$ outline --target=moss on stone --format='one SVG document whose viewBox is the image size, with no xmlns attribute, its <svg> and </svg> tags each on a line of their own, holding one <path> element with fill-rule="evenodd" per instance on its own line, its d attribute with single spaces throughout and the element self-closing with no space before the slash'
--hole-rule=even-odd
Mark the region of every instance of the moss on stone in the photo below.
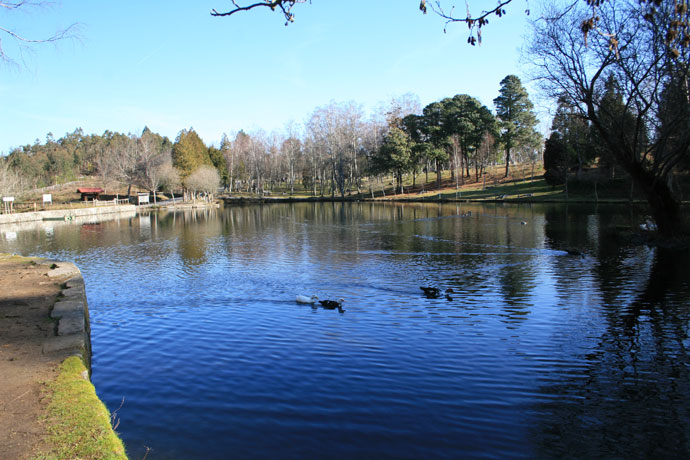
<svg viewBox="0 0 690 460">
<path fill-rule="evenodd" d="M 47 420 L 51 449 L 39 455 L 34 459 L 127 460 L 124 445 L 112 428 L 110 423 L 111 419 L 109 411 L 98 397 L 92 384 L 88 378 L 88 372 L 82 360 L 75 355 L 61 363 L 57 379 L 49 385 L 49 401 Z"/>
</svg>

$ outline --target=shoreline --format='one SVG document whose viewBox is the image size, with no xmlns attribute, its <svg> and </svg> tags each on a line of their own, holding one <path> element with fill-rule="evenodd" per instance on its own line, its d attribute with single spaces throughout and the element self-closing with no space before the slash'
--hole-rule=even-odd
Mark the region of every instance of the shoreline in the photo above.
<svg viewBox="0 0 690 460">
<path fill-rule="evenodd" d="M 648 201 L 637 199 L 633 200 L 621 199 L 601 199 L 597 200 L 580 198 L 575 198 L 566 200 L 554 198 L 535 199 L 527 197 L 492 199 L 452 198 L 439 198 L 435 196 L 407 198 L 408 197 L 379 197 L 375 198 L 367 197 L 358 198 L 354 197 L 283 197 L 279 198 L 269 197 L 224 197 L 218 198 L 227 205 L 261 204 L 319 202 L 327 203 L 332 202 L 367 202 L 376 203 L 380 202 L 393 203 L 461 203 L 482 204 L 486 203 L 495 204 L 597 204 L 624 205 L 646 205 Z M 683 206 L 690 205 L 690 201 L 682 201 Z"/>
<path fill-rule="evenodd" d="M 68 221 L 76 219 L 91 218 L 91 217 L 111 214 L 136 213 L 136 206 L 132 205 L 109 205 L 107 206 L 98 206 L 83 208 L 63 209 L 23 212 L 17 212 L 6 214 L 0 214 L 0 225 L 26 222 L 45 221 Z"/>
<path fill-rule="evenodd" d="M 127 460 L 123 444 L 111 427 L 109 412 L 97 395 L 90 378 L 91 357 L 90 324 L 84 279 L 74 263 L 0 253 L 0 280 L 4 287 L 0 295 L 0 368 L 4 390 L 0 395 L 0 451 L 6 459 L 78 458 L 87 459 L 110 459 Z"/>
</svg>

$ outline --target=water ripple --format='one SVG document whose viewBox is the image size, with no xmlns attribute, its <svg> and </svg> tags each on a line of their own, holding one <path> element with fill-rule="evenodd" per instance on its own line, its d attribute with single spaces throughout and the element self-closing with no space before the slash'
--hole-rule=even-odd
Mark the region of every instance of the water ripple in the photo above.
<svg viewBox="0 0 690 460">
<path fill-rule="evenodd" d="M 689 315 L 690 281 L 684 270 L 689 256 L 650 248 L 615 248 L 605 240 L 604 220 L 629 213 L 603 208 L 600 214 L 570 206 L 577 219 L 566 220 L 561 208 L 532 206 L 379 205 L 375 204 L 302 205 L 239 207 L 211 213 L 178 213 L 104 223 L 82 236 L 78 227 L 55 227 L 48 236 L 34 231 L 0 243 L 0 250 L 17 252 L 19 241 L 27 244 L 25 251 L 76 261 L 85 276 L 92 323 L 93 378 L 100 395 L 111 409 L 120 407 L 120 430 L 132 458 L 142 458 L 148 445 L 152 459 L 293 458 L 688 458 L 690 416 Z M 317 294 L 321 299 L 345 297 L 344 312 L 295 303 L 295 294 Z M 422 284 L 454 289 L 452 300 L 425 298 L 419 288 Z M 568 256 L 567 247 L 586 248 L 586 258 Z"/>
</svg>

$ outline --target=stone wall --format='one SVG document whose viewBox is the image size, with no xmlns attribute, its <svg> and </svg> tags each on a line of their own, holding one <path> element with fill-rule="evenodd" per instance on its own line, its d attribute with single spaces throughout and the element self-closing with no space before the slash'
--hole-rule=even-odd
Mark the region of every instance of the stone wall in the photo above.
<svg viewBox="0 0 690 460">
<path fill-rule="evenodd" d="M 78 268 L 73 263 L 54 261 L 55 268 L 49 272 L 49 277 L 56 277 L 69 276 L 51 312 L 51 317 L 57 321 L 56 335 L 47 338 L 42 349 L 44 353 L 64 352 L 73 355 L 80 355 L 87 368 L 91 368 L 91 347 L 89 314 L 84 280 Z"/>
</svg>

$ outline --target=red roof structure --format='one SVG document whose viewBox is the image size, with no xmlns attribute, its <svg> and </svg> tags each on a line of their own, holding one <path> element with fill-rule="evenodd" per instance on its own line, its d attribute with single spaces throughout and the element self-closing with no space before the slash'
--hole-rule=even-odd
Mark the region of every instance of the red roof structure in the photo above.
<svg viewBox="0 0 690 460">
<path fill-rule="evenodd" d="M 104 191 L 102 188 L 88 187 L 81 187 L 77 189 L 77 193 L 80 193 L 82 201 L 87 201 L 90 199 L 94 200 L 98 199 L 100 194 Z"/>
</svg>

